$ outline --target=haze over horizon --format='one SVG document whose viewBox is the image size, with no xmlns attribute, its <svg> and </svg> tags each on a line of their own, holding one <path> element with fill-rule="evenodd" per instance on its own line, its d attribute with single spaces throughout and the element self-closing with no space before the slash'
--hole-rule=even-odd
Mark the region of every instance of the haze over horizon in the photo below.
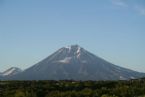
<svg viewBox="0 0 145 97">
<path fill-rule="evenodd" d="M 1 0 L 0 3 L 0 60 L 0 72 L 11 67 L 19 67 L 25 69 L 33 65 L 51 54 L 60 48 L 69 45 L 77 44 L 96 55 L 114 64 L 141 72 L 145 72 L 145 60 L 144 62 L 145 54 L 145 1 L 143 0 L 137 1 L 139 0 L 90 0 L 92 1 L 84 0 L 75 0 L 71 1 L 65 0 L 52 0 L 54 1 L 46 0 L 12 0 Z"/>
</svg>

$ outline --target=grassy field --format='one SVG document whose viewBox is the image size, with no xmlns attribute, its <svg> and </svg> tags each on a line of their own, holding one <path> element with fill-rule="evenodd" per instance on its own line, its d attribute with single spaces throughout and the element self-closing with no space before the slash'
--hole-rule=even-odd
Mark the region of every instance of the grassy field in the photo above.
<svg viewBox="0 0 145 97">
<path fill-rule="evenodd" d="M 145 79 L 137 79 L 139 80 L 121 81 L 0 81 L 0 97 L 145 97 Z"/>
</svg>

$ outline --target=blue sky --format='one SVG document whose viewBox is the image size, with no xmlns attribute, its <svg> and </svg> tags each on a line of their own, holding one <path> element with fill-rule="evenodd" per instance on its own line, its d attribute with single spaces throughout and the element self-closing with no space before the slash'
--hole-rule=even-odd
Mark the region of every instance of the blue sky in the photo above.
<svg viewBox="0 0 145 97">
<path fill-rule="evenodd" d="M 73 44 L 77 44 L 83 47 L 89 51 L 117 65 L 129 68 L 135 70 L 145 72 L 145 17 L 145 0 L 0 0 L 0 71 L 3 71 L 8 68 L 14 66 L 19 67 L 23 69 L 27 68 L 33 65 L 44 58 L 48 56 L 61 47 Z"/>
</svg>

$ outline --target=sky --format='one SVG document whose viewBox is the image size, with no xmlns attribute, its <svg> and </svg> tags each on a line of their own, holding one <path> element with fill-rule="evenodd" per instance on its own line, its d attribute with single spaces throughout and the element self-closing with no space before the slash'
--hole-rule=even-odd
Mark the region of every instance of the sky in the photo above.
<svg viewBox="0 0 145 97">
<path fill-rule="evenodd" d="M 70 45 L 77 44 L 96 55 L 101 57 L 104 59 L 117 65 L 141 72 L 145 72 L 145 9 L 145 0 L 0 0 L 0 70 L 1 72 L 11 67 L 18 67 L 24 70 L 45 58 L 60 48 L 66 46 Z"/>
</svg>

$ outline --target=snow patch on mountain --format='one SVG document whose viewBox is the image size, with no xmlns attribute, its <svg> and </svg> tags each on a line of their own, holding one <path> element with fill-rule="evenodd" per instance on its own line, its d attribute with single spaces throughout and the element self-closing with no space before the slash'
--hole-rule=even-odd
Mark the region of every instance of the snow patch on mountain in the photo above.
<svg viewBox="0 0 145 97">
<path fill-rule="evenodd" d="M 134 79 L 136 78 L 132 76 L 129 78 Z"/>
<path fill-rule="evenodd" d="M 73 57 L 66 57 L 63 59 L 58 61 L 58 62 L 63 63 L 69 63 L 72 58 Z"/>
<path fill-rule="evenodd" d="M 78 47 L 77 52 L 77 54 L 80 53 L 81 49 L 82 48 Z"/>
<path fill-rule="evenodd" d="M 79 58 L 81 54 L 81 48 L 79 47 L 76 53 L 77 53 L 77 58 Z"/>
</svg>

